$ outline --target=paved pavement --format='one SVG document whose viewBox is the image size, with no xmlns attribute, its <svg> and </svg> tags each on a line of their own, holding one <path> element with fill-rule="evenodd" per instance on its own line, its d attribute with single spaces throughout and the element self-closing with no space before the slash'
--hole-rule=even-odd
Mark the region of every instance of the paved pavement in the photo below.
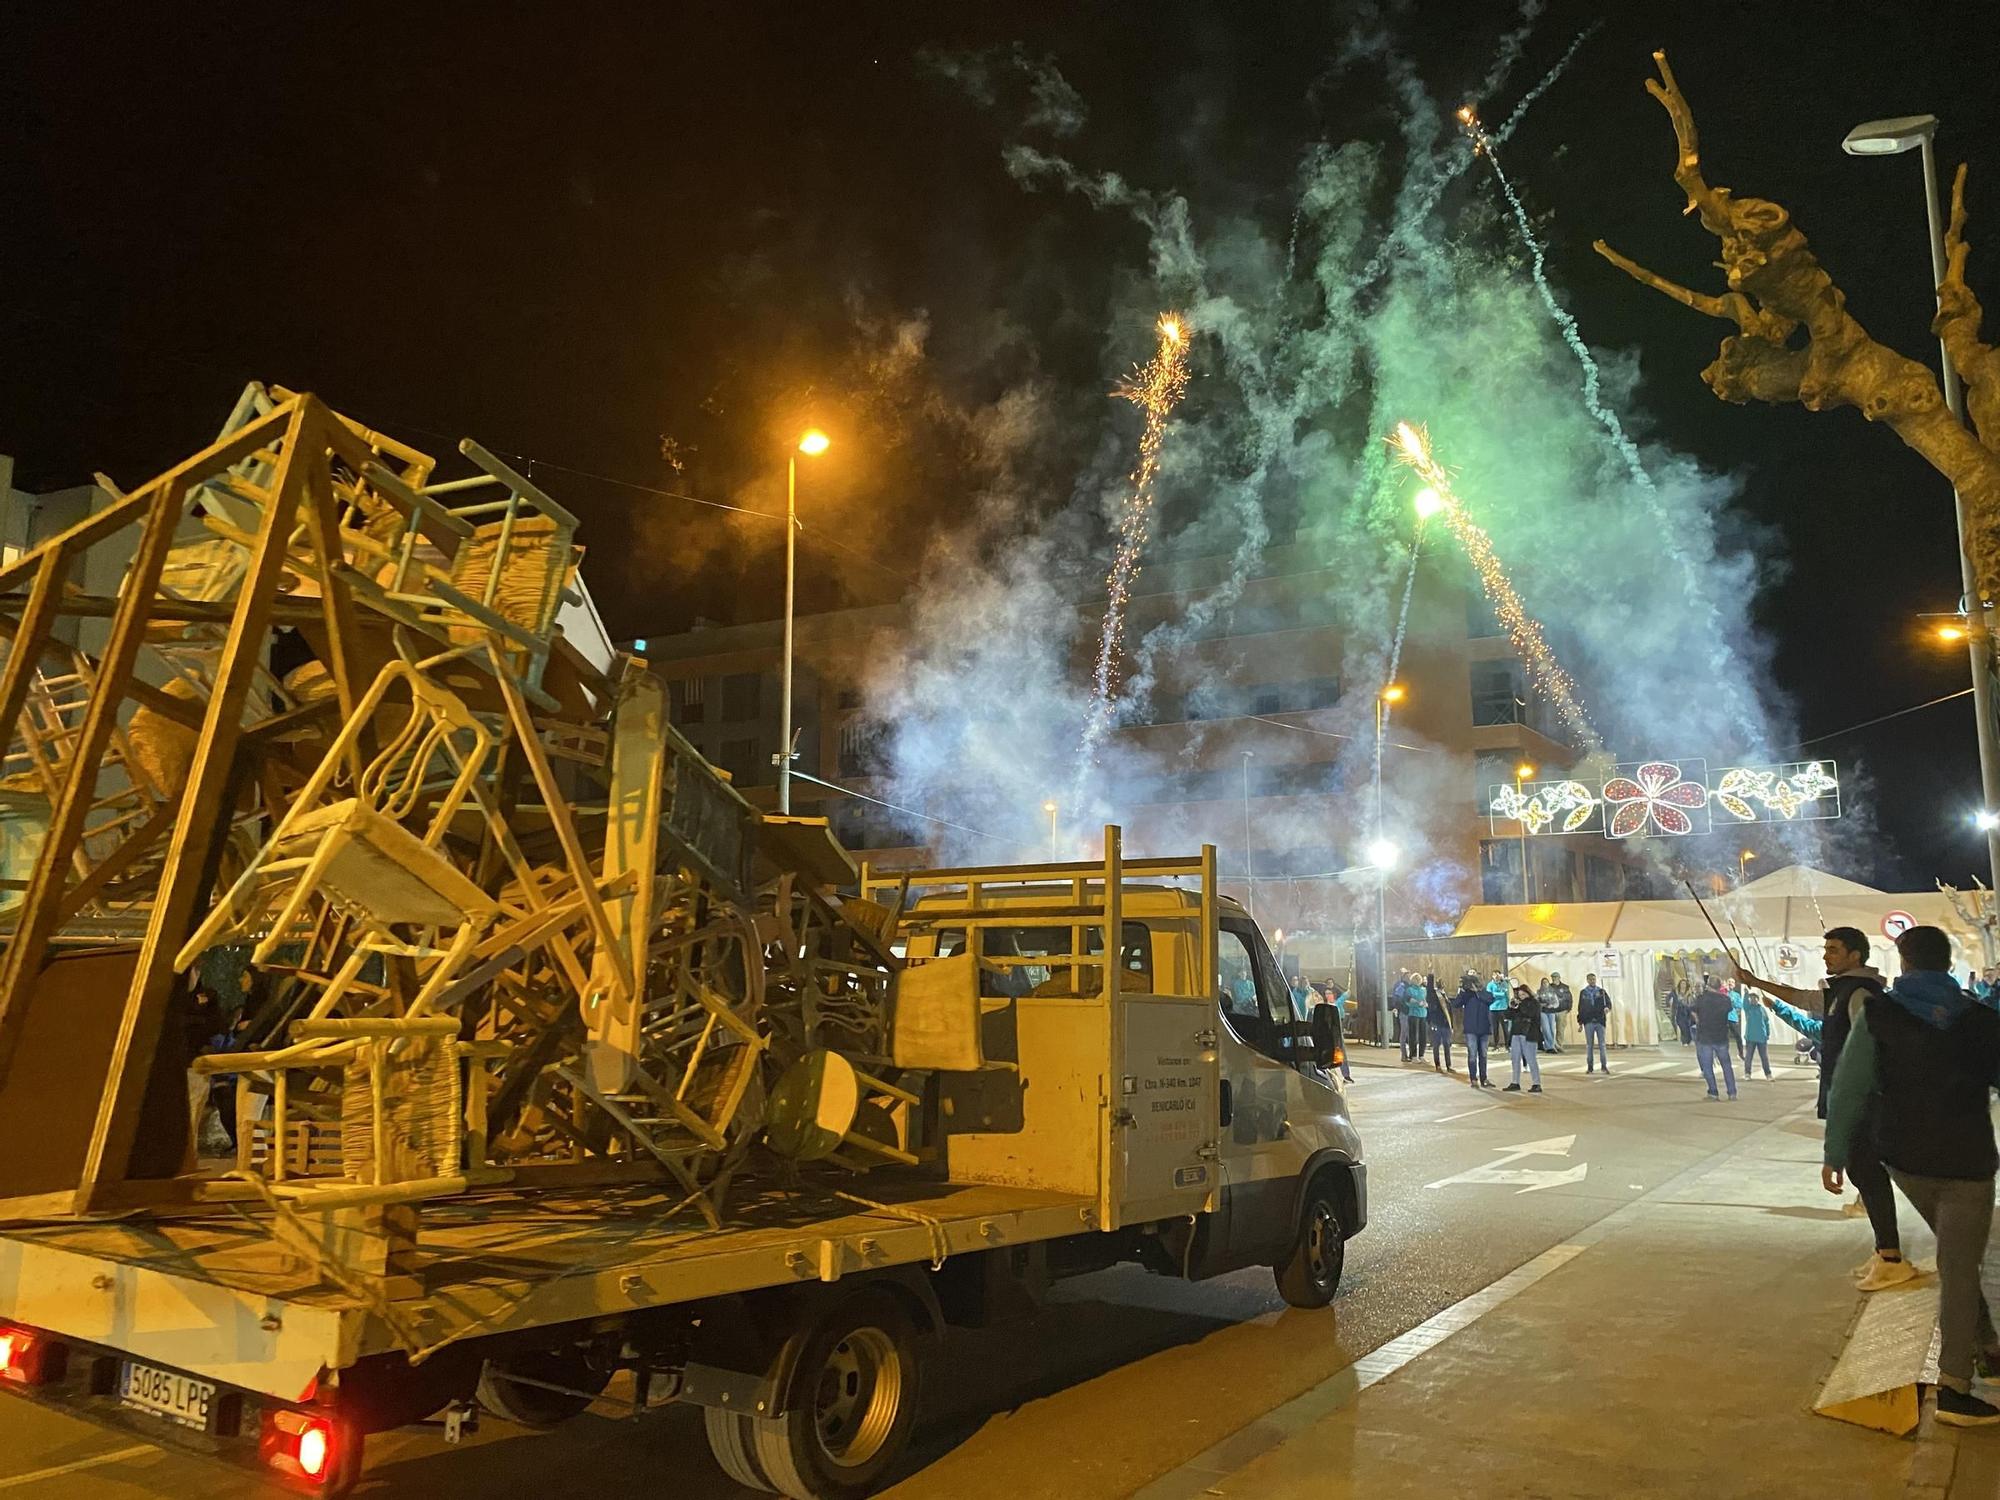
<svg viewBox="0 0 2000 1500">
<path fill-rule="evenodd" d="M 897 1500 L 1092 1500 L 1135 1495 L 1402 1496 L 1903 1494 L 1919 1452 L 1925 1500 L 1993 1500 L 1998 1433 L 1970 1433 L 1959 1446 L 1920 1446 L 1841 1426 L 1806 1411 L 1859 1306 L 1843 1272 L 1867 1251 L 1865 1223 L 1844 1218 L 1817 1188 L 1811 1074 L 1793 1066 L 1743 1085 L 1738 1103 L 1710 1103 L 1683 1053 L 1615 1053 L 1613 1076 L 1584 1078 L 1577 1053 L 1547 1060 L 1544 1096 L 1485 1093 L 1380 1053 L 1362 1058 L 1350 1098 L 1371 1154 L 1372 1225 L 1352 1246 L 1338 1303 L 1315 1314 L 1284 1307 L 1267 1272 L 1250 1271 L 1192 1286 L 1123 1267 L 1064 1285 L 1043 1315 L 1005 1329 L 953 1334 L 929 1371 L 929 1420 Z M 734 1500 L 742 1494 L 713 1467 L 694 1411 L 672 1409 L 636 1423 L 588 1416 L 552 1434 L 530 1436 L 493 1421 L 456 1451 L 424 1431 L 373 1440 L 367 1494 L 387 1500 L 657 1492 L 667 1474 L 676 1500 Z M 0 1493 L 25 1499 L 257 1494 L 250 1481 L 15 1402 L 0 1402 Z"/>
</svg>

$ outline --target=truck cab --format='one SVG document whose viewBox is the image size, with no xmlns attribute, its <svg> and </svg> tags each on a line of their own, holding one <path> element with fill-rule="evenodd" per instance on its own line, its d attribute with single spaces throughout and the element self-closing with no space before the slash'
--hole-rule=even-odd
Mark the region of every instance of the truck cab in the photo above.
<svg viewBox="0 0 2000 1500">
<path fill-rule="evenodd" d="M 905 963 L 898 1010 L 922 1010 L 926 991 L 976 987 L 979 1057 L 974 1067 L 941 1073 L 939 1121 L 951 1179 L 1075 1191 L 1096 1187 L 1101 1230 L 1147 1225 L 1180 1274 L 1196 1279 L 1257 1264 L 1273 1266 L 1283 1295 L 1298 1306 L 1325 1306 L 1338 1286 L 1346 1241 L 1367 1222 L 1366 1167 L 1335 1069 L 1342 1043 L 1331 1006 L 1301 1015 L 1258 924 L 1240 904 L 1215 890 L 1213 849 L 1197 860 L 1122 860 L 1116 827 L 1107 828 L 1104 864 L 864 875 L 864 894 L 894 909 Z M 932 965 L 950 966 L 951 982 L 926 983 Z"/>
</svg>

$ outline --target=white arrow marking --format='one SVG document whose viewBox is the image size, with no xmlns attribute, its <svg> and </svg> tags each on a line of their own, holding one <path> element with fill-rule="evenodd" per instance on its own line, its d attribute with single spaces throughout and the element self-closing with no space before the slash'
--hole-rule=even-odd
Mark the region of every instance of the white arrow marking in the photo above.
<svg viewBox="0 0 2000 1500">
<path fill-rule="evenodd" d="M 1427 1189 L 1439 1189 L 1448 1185 L 1507 1185 L 1517 1188 L 1517 1195 L 1586 1180 L 1588 1163 L 1579 1163 L 1566 1169 L 1542 1169 L 1518 1167 L 1511 1164 L 1535 1155 L 1569 1156 L 1577 1138 L 1573 1134 L 1497 1149 L 1500 1159 L 1425 1185 Z"/>
</svg>

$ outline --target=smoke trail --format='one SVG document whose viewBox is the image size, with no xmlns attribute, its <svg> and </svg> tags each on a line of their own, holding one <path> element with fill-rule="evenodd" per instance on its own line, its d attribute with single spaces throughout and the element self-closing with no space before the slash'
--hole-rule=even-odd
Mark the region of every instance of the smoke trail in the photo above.
<svg viewBox="0 0 2000 1500">
<path fill-rule="evenodd" d="M 1507 119 L 1493 135 L 1494 142 L 1503 143 L 1509 139 L 1519 126 L 1530 108 L 1560 77 L 1585 43 L 1601 29 L 1604 21 L 1600 20 L 1591 24 L 1578 34 L 1569 47 L 1549 71 L 1518 103 Z"/>
<path fill-rule="evenodd" d="M 1510 208 L 1521 239 L 1530 252 L 1532 277 L 1539 295 L 1582 371 L 1584 405 L 1612 440 L 1633 479 L 1648 496 L 1656 516 L 1663 520 L 1650 476 L 1646 473 L 1641 455 L 1618 418 L 1603 402 L 1601 371 L 1573 316 L 1560 304 L 1547 277 L 1545 247 L 1533 229 L 1521 200 L 1502 167 L 1491 138 L 1484 130 L 1473 107 L 1467 105 L 1457 113 L 1478 155 L 1483 155 Z"/>
<path fill-rule="evenodd" d="M 1423 537 L 1424 524 L 1421 518 L 1412 541 L 1402 597 L 1391 647 L 1379 720 L 1380 727 L 1374 747 L 1373 779 L 1379 784 L 1382 770 L 1383 741 L 1391 722 L 1395 700 L 1387 696 L 1387 688 L 1395 684 L 1398 676 L 1402 651 L 1407 632 L 1410 609 Z"/>
</svg>

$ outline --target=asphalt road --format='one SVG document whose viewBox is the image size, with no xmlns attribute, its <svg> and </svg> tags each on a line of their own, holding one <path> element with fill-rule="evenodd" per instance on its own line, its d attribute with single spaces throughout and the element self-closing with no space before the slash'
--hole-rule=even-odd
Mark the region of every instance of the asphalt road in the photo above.
<svg viewBox="0 0 2000 1500">
<path fill-rule="evenodd" d="M 1787 1066 L 1774 1082 L 1745 1083 L 1739 1103 L 1708 1103 L 1680 1053 L 1620 1055 L 1612 1078 L 1583 1078 L 1576 1053 L 1555 1061 L 1543 1096 L 1478 1093 L 1423 1066 L 1360 1065 L 1349 1099 L 1370 1155 L 1371 1224 L 1350 1246 L 1342 1292 L 1332 1309 L 1307 1313 L 1284 1306 L 1267 1271 L 1249 1271 L 1194 1286 L 1123 1267 L 1064 1284 L 1043 1314 L 1004 1329 L 951 1335 L 926 1372 L 927 1420 L 904 1478 L 889 1493 L 904 1500 L 1122 1497 L 1591 1223 L 1810 1098 L 1810 1074 Z M 529 1434 L 488 1418 L 477 1436 L 452 1449 L 430 1430 L 372 1438 L 368 1476 L 357 1493 L 385 1500 L 448 1500 L 575 1493 L 732 1500 L 745 1496 L 708 1457 L 698 1411 L 676 1407 L 633 1422 L 588 1415 L 550 1434 Z M 265 1495 L 255 1481 L 184 1456 L 131 1447 L 131 1440 L 15 1400 L 0 1400 L 0 1494 L 25 1500 Z M 1496 1162 L 1502 1172 L 1549 1171 L 1575 1178 L 1526 1191 L 1521 1181 L 1444 1181 Z M 1570 1154 L 1509 1158 L 1509 1148 L 1575 1136 Z"/>
</svg>

